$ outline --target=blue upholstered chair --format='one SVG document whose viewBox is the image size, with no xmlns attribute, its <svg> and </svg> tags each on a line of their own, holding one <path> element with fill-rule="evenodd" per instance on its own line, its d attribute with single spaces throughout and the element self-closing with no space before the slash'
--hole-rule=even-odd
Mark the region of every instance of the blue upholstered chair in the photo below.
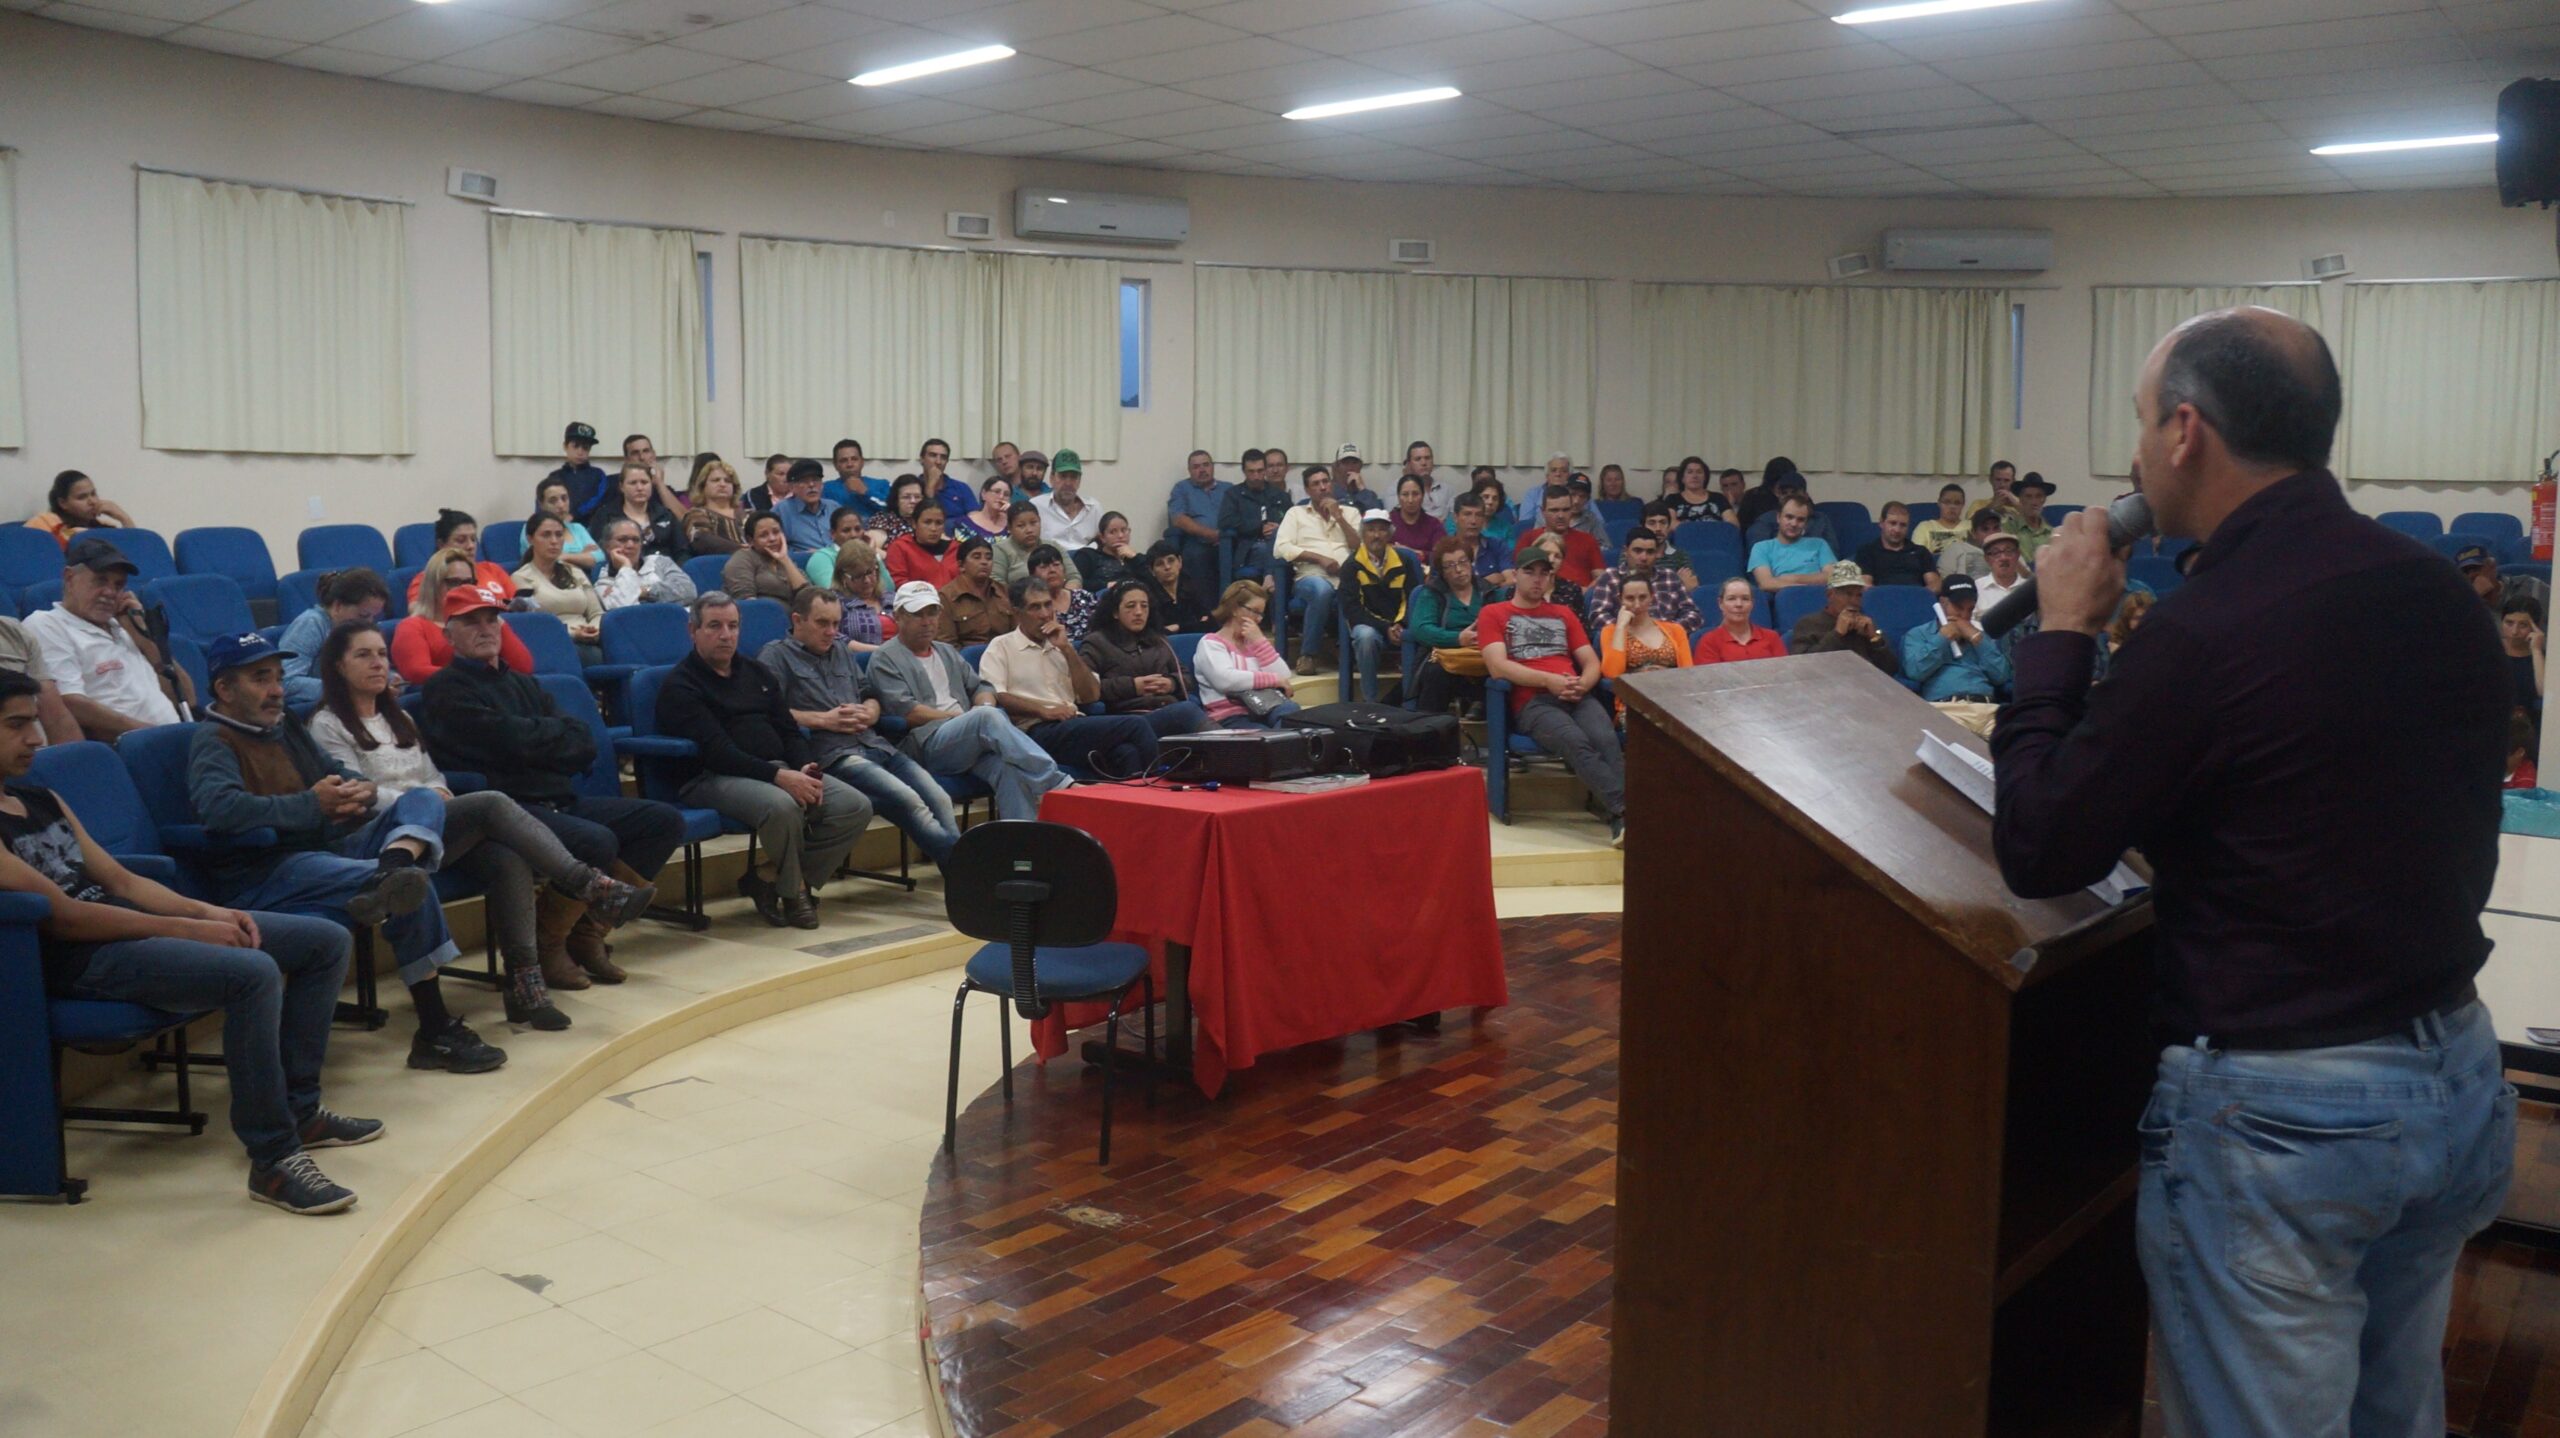
<svg viewBox="0 0 2560 1438">
<path fill-rule="evenodd" d="M 696 754 L 692 741 L 661 734 L 654 726 L 657 697 L 671 671 L 672 665 L 640 668 L 629 677 L 625 716 L 632 730 L 630 736 L 614 740 L 602 732 L 602 719 L 590 694 L 578 712 L 582 718 L 591 711 L 601 753 L 617 752 L 632 755 L 641 795 L 677 807 L 685 822 L 683 855 L 685 895 L 681 921 L 697 930 L 705 927 L 701 844 L 724 833 L 748 833 L 753 864 L 753 834 L 742 825 L 732 825 L 714 810 L 686 805 L 679 799 L 679 762 Z M 567 676 L 546 676 L 542 682 L 559 697 L 564 713 L 571 712 L 565 693 L 553 684 Z M 612 776 L 613 793 L 620 793 L 618 773 Z"/>
<path fill-rule="evenodd" d="M 395 566 L 392 551 L 377 527 L 355 524 L 334 524 L 309 527 L 297 539 L 297 569 L 331 570 L 359 566 L 373 568 L 378 573 L 386 573 Z"/>
</svg>

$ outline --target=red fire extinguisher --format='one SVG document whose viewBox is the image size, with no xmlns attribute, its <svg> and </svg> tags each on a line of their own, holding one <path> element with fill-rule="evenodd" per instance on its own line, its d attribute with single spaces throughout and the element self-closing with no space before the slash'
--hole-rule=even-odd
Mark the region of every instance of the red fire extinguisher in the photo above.
<svg viewBox="0 0 2560 1438">
<path fill-rule="evenodd" d="M 2555 520 L 2560 520 L 2560 478 L 2555 478 L 2554 461 L 2560 459 L 2560 450 L 2546 457 L 2542 471 L 2533 491 L 2531 511 L 2530 552 L 2534 561 L 2549 562 L 2553 556 L 2555 537 Z"/>
</svg>

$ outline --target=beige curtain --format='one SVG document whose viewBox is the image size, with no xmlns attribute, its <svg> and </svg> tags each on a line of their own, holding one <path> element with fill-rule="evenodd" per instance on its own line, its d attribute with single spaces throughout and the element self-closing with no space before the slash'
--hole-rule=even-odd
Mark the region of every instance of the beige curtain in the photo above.
<svg viewBox="0 0 2560 1438">
<path fill-rule="evenodd" d="M 2350 284 L 2345 305 L 2343 471 L 2349 478 L 2477 484 L 2524 484 L 2536 477 L 2540 457 L 2560 445 L 2560 280 Z"/>
<path fill-rule="evenodd" d="M 1297 456 L 1329 458 L 1342 443 L 1358 443 L 1366 454 L 1384 455 L 1402 444 L 1396 433 L 1397 299 L 1395 277 L 1379 274 L 1203 267 L 1195 269 L 1195 430 L 1200 444 L 1223 459 L 1276 442 Z"/>
<path fill-rule="evenodd" d="M 1649 418 L 1644 430 L 1648 465 L 1697 452 L 1716 464 L 1755 470 L 1769 457 L 1786 454 L 1807 471 L 1832 469 L 1839 421 L 1839 351 L 1843 322 L 1842 291 L 1821 288 L 1638 283 L 1633 296 L 1639 363 L 1648 378 Z"/>
<path fill-rule="evenodd" d="M 1396 404 L 1390 424 L 1395 449 L 1375 453 L 1400 460 L 1404 444 L 1416 439 L 1429 440 L 1441 465 L 1504 462 L 1483 455 L 1492 447 L 1491 434 L 1476 406 L 1478 279 L 1419 275 L 1402 278 L 1394 284 L 1396 310 L 1393 370 Z"/>
<path fill-rule="evenodd" d="M 1120 266 L 1115 262 L 1021 255 L 998 256 L 1000 288 L 997 330 L 999 348 L 990 439 L 1012 439 L 1022 448 L 1074 448 L 1087 461 L 1118 459 L 1121 417 L 1118 351 Z"/>
<path fill-rule="evenodd" d="M 2273 308 L 2325 331 L 2324 296 L 2318 284 L 2275 285 L 2187 287 L 2164 286 L 2094 287 L 2088 420 L 2091 473 L 2099 475 L 2127 475 L 2139 435 L 2132 402 L 2148 354 L 2168 331 L 2196 316 L 2225 308 L 2247 305 Z"/>
<path fill-rule="evenodd" d="M 1836 291 L 1844 316 L 1838 364 L 1838 447 L 1828 467 L 1853 473 L 1967 475 L 1983 472 L 1993 460 L 1997 434 L 2008 427 L 2013 396 L 2008 291 L 1971 288 L 1875 288 Z"/>
<path fill-rule="evenodd" d="M 1595 285 L 1591 281 L 1535 278 L 1480 278 L 1475 281 L 1473 356 L 1473 444 L 1457 456 L 1459 463 L 1510 466 L 1540 465 L 1559 450 L 1591 465 L 1595 445 L 1593 415 L 1597 364 Z"/>
<path fill-rule="evenodd" d="M 15 252 L 14 201 L 16 151 L 0 147 L 0 448 L 17 448 L 25 445 L 25 434 Z"/>
<path fill-rule="evenodd" d="M 560 453 L 562 430 L 572 420 L 594 424 L 609 452 L 622 433 L 648 433 L 662 455 L 694 452 L 709 435 L 703 320 L 693 232 L 494 215 L 490 217 L 491 366 L 493 441 L 499 455 L 554 457 Z"/>
<path fill-rule="evenodd" d="M 143 443 L 151 448 L 273 453 L 400 454 L 411 452 L 406 206 L 144 172 L 139 172 L 138 255 Z"/>
</svg>

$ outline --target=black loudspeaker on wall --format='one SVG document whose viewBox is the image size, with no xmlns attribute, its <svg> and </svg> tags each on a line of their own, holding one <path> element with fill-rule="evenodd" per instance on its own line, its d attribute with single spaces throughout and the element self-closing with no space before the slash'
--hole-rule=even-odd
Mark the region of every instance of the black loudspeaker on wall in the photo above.
<svg viewBox="0 0 2560 1438">
<path fill-rule="evenodd" d="M 2522 79 L 2503 89 L 2497 105 L 2496 175 L 2502 204 L 2509 206 L 2560 203 L 2560 79 Z"/>
</svg>

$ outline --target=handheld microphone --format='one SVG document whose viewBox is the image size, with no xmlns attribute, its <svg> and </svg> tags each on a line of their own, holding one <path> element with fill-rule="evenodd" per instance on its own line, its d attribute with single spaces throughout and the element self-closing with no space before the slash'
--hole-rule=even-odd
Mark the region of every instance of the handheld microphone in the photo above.
<svg viewBox="0 0 2560 1438">
<path fill-rule="evenodd" d="M 2154 518 L 2145 495 L 2135 493 L 2122 496 L 2109 505 L 2106 512 L 2111 547 L 2120 551 L 2153 534 Z M 2037 610 L 2036 582 L 2032 576 L 1979 618 L 1979 626 L 1985 636 L 1996 639 L 2003 636 Z"/>
</svg>

